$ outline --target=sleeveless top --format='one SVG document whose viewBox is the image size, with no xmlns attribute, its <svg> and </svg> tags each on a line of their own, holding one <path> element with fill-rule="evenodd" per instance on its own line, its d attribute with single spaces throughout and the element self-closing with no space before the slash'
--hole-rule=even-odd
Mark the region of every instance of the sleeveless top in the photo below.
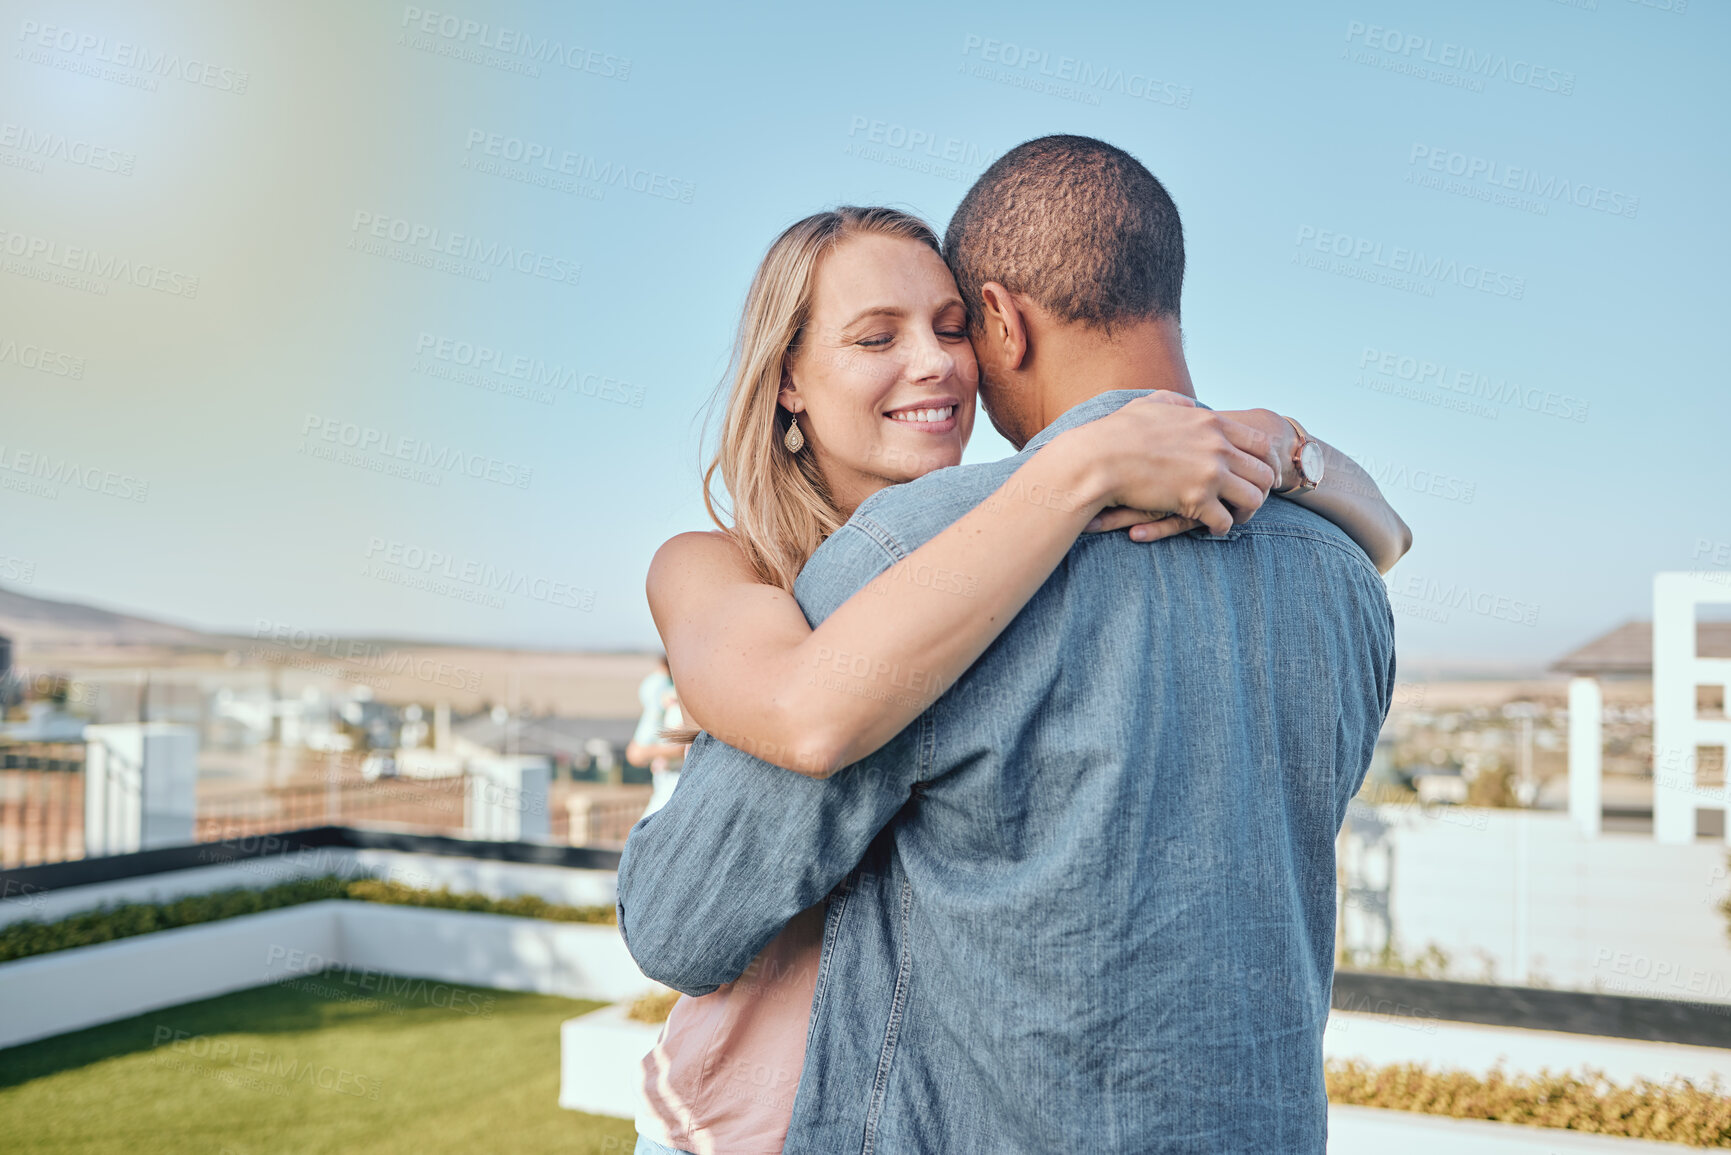
<svg viewBox="0 0 1731 1155">
<path fill-rule="evenodd" d="M 643 1081 L 636 1122 L 639 1133 L 665 1145 L 701 1155 L 777 1155 L 782 1150 L 801 1073 L 824 928 L 825 904 L 819 903 L 793 918 L 736 980 L 701 998 L 681 997 L 671 1011 L 657 1043 L 642 1061 Z"/>
</svg>

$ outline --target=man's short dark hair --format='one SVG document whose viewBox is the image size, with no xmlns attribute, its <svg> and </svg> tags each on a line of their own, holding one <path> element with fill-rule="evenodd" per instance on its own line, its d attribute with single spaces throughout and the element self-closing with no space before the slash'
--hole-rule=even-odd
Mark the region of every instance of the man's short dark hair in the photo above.
<svg viewBox="0 0 1731 1155">
<path fill-rule="evenodd" d="M 979 323 L 982 285 L 994 281 L 1027 296 L 1061 320 L 1103 327 L 1117 323 L 1179 316 L 1184 263 L 1182 228 L 1177 208 L 1161 183 L 1132 155 L 1094 138 L 1055 134 L 1018 145 L 991 165 L 963 198 L 946 231 L 944 250 L 973 322 Z"/>
</svg>

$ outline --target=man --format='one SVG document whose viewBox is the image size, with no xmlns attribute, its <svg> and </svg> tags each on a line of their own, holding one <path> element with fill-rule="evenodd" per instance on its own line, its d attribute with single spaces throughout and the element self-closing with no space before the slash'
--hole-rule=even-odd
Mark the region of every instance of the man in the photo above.
<svg viewBox="0 0 1731 1155">
<path fill-rule="evenodd" d="M 1149 546 L 1114 533 L 1084 538 L 978 663 L 911 726 L 868 760 L 822 782 L 788 774 L 701 735 L 678 796 L 629 841 L 619 873 L 621 932 L 646 973 L 693 995 L 734 979 L 790 916 L 829 895 L 826 941 L 787 1152 L 1323 1152 L 1327 1125 L 1321 1050 L 1332 979 L 1335 889 L 1333 839 L 1365 771 L 1393 689 L 1392 619 L 1378 573 L 1342 532 L 1290 502 L 1272 502 L 1221 539 L 1186 534 Z M 1177 328 L 1184 248 L 1177 210 L 1158 181 L 1126 153 L 1089 138 L 1048 137 L 1015 148 L 984 174 L 955 213 L 945 245 L 972 317 L 985 405 L 997 429 L 1026 452 L 1152 388 L 1191 393 Z M 876 494 L 811 558 L 794 592 L 813 623 L 1001 486 L 1022 458 L 943 470 Z M 888 690 L 872 662 L 839 654 L 826 676 Z"/>
</svg>

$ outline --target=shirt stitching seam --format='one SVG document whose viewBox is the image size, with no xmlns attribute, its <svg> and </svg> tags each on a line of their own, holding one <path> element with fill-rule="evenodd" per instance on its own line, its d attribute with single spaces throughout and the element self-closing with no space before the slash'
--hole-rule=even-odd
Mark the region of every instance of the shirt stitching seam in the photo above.
<svg viewBox="0 0 1731 1155">
<path fill-rule="evenodd" d="M 820 947 L 820 958 L 812 1011 L 806 1039 L 808 1053 L 812 1048 L 818 1017 L 822 1012 L 833 962 L 833 943 L 840 933 L 840 925 L 852 887 L 837 889 L 826 912 L 825 938 Z"/>
<path fill-rule="evenodd" d="M 1328 535 L 1304 528 L 1293 526 L 1268 526 L 1254 527 L 1248 526 L 1236 527 L 1230 540 L 1252 537 L 1283 537 L 1298 538 L 1329 546 L 1345 554 L 1358 565 L 1369 569 L 1380 582 L 1381 576 L 1359 547 L 1341 542 Z"/>
<path fill-rule="evenodd" d="M 892 562 L 902 561 L 907 553 L 899 541 L 869 515 L 856 514 L 847 524 L 852 526 L 867 536 L 888 554 Z"/>
<path fill-rule="evenodd" d="M 911 954 L 908 937 L 911 902 L 911 883 L 904 877 L 901 887 L 898 924 L 902 943 L 890 1015 L 883 1047 L 873 1085 L 872 1100 L 865 1125 L 862 1155 L 872 1155 L 887 1096 L 888 1073 L 899 1036 L 899 1028 L 906 1001 L 908 982 L 911 970 Z"/>
<path fill-rule="evenodd" d="M 902 942 L 896 985 L 892 999 L 891 1016 L 874 1084 L 873 1099 L 868 1111 L 862 1155 L 870 1155 L 875 1143 L 876 1130 L 887 1094 L 888 1073 L 899 1037 L 899 1025 L 905 1005 L 907 983 L 911 973 L 911 954 L 909 928 L 909 914 L 911 907 L 911 881 L 904 877 L 901 894 L 900 929 Z M 921 721 L 919 781 L 928 778 L 935 765 L 935 720 L 929 711 Z"/>
</svg>

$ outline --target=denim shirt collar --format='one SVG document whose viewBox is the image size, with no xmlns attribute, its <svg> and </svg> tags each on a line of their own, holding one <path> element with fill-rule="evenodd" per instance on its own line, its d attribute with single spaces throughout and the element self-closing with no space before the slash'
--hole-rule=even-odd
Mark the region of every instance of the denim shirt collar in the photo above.
<svg viewBox="0 0 1731 1155">
<path fill-rule="evenodd" d="M 1024 452 L 1036 450 L 1064 431 L 1106 416 L 1134 399 L 1155 391 L 1151 390 L 1122 389 L 1099 393 L 1077 404 L 1065 412 L 1037 434 L 1024 447 Z"/>
</svg>

